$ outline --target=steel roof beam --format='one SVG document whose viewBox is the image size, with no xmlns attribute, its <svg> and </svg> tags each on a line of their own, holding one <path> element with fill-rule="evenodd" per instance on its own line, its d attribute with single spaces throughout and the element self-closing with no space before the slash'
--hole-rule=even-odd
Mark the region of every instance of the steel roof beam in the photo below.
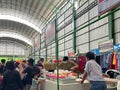
<svg viewBox="0 0 120 90">
<path fill-rule="evenodd" d="M 20 9 L 18 10 L 23 11 L 21 10 L 22 6 L 22 1 L 24 0 L 21 0 L 20 5 Z"/>
<path fill-rule="evenodd" d="M 45 10 L 41 16 L 45 16 L 44 15 L 50 6 L 52 5 L 53 1 L 53 0 L 49 3 L 49 4 L 47 8 Z"/>
<path fill-rule="evenodd" d="M 37 19 L 38 16 L 40 12 L 45 4 L 46 0 L 44 0 L 44 1 L 41 7 L 36 15 L 35 19 Z M 43 18 L 43 17 L 42 16 L 42 18 Z M 46 20 L 46 19 L 45 18 L 45 20 Z"/>
<path fill-rule="evenodd" d="M 14 38 L 18 40 L 22 41 L 30 45 L 31 46 L 33 46 L 33 44 L 31 40 L 17 33 L 12 33 L 4 31 L 2 32 L 0 32 L 0 38 L 6 37 L 9 38 Z"/>
</svg>

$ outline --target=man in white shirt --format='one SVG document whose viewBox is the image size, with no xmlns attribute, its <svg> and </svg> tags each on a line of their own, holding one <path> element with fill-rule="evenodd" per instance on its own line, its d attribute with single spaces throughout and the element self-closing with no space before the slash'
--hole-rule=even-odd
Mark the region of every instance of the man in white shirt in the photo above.
<svg viewBox="0 0 120 90">
<path fill-rule="evenodd" d="M 90 90 L 108 90 L 106 88 L 106 84 L 104 78 L 102 76 L 102 70 L 100 66 L 100 65 L 97 64 L 95 60 L 95 56 L 94 53 L 90 52 L 89 51 L 86 55 L 87 63 L 86 63 L 84 71 L 83 78 L 81 82 L 82 84 L 86 78 L 90 81 L 91 86 Z"/>
</svg>

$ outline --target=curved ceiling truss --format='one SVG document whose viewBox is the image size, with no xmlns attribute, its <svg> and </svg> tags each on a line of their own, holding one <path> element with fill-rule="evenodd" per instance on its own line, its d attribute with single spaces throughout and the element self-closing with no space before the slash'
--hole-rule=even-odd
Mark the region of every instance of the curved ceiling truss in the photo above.
<svg viewBox="0 0 120 90">
<path fill-rule="evenodd" d="M 4 42 L 17 44 L 25 48 L 27 47 L 25 46 L 31 46 L 25 42 L 14 38 L 9 38 L 11 37 L 7 38 L 9 37 L 2 37 L 1 39 L 0 37 L 0 42 Z"/>
<path fill-rule="evenodd" d="M 0 39 L 7 38 L 5 39 L 11 38 L 20 41 L 22 44 L 23 42 L 30 45 L 31 46 L 33 46 L 34 41 L 33 43 L 32 41 L 38 33 L 41 33 L 42 28 L 45 26 L 48 21 L 46 20 L 48 20 L 54 16 L 54 13 L 53 13 L 56 7 L 58 7 L 68 0 L 0 0 Z"/>
<path fill-rule="evenodd" d="M 17 33 L 9 32 L 8 32 L 2 31 L 4 32 L 0 32 L 0 38 L 13 38 L 19 41 L 22 41 L 27 44 L 31 46 L 33 46 L 33 44 L 31 40 Z"/>
<path fill-rule="evenodd" d="M 4 19 L 11 20 L 25 24 L 33 28 L 39 32 L 41 32 L 41 30 L 45 25 L 48 19 L 52 17 L 54 13 L 53 13 L 56 7 L 58 7 L 62 4 L 68 0 L 0 0 L 0 19 Z"/>
<path fill-rule="evenodd" d="M 0 20 L 7 20 L 14 21 L 19 23 L 24 24 L 32 28 L 38 32 L 41 33 L 41 32 L 40 28 L 36 26 L 32 23 L 28 21 L 14 16 L 6 15 L 0 15 Z"/>
<path fill-rule="evenodd" d="M 32 42 L 36 35 L 37 33 L 38 35 L 38 32 L 32 28 L 20 23 L 12 21 L 6 20 L 0 20 L 0 37 L 6 37 L 15 38 L 19 40 L 22 40 L 27 43 L 31 46 L 33 46 L 33 43 L 35 42 Z"/>
<path fill-rule="evenodd" d="M 38 35 L 38 32 L 32 28 L 25 25 L 21 23 L 16 22 L 7 20 L 0 20 L 0 33 L 2 31 L 13 32 L 14 34 L 14 32 L 22 35 L 32 40 L 32 38 L 33 40 L 36 35 L 37 33 Z"/>
</svg>

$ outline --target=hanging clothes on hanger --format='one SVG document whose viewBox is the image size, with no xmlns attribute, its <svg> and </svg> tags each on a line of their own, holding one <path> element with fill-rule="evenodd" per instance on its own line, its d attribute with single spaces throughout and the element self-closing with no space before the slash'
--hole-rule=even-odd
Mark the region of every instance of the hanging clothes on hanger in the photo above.
<svg viewBox="0 0 120 90">
<path fill-rule="evenodd" d="M 119 68 L 118 69 L 119 63 L 118 62 L 119 58 L 117 53 L 115 51 L 114 55 L 115 53 L 114 57 L 115 56 L 114 60 L 116 61 L 112 61 L 116 63 L 114 63 L 115 65 L 115 69 L 118 70 Z"/>
</svg>

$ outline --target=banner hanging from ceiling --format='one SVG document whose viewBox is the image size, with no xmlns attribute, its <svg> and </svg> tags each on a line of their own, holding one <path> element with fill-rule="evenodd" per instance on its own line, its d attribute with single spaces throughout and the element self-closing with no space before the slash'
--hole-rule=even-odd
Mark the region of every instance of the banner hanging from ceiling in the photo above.
<svg viewBox="0 0 120 90">
<path fill-rule="evenodd" d="M 35 44 L 34 42 L 35 50 L 39 50 L 40 48 L 40 34 L 38 34 L 35 38 Z"/>
<path fill-rule="evenodd" d="M 101 15 L 119 6 L 120 4 L 120 0 L 98 0 L 98 9 L 99 15 Z"/>
<path fill-rule="evenodd" d="M 53 21 L 47 25 L 46 32 L 46 45 L 50 44 L 51 42 L 55 41 L 55 21 Z"/>
</svg>

